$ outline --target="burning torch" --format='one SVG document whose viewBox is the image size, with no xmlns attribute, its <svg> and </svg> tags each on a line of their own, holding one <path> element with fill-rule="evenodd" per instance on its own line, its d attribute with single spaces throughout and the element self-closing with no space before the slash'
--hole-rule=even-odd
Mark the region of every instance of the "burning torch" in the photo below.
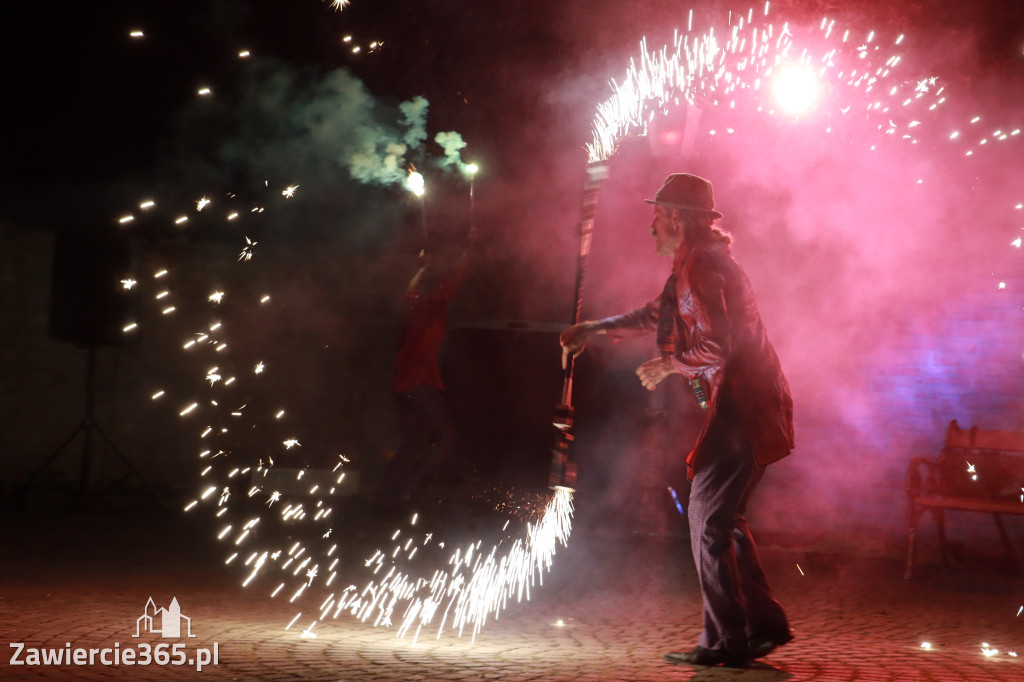
<svg viewBox="0 0 1024 682">
<path fill-rule="evenodd" d="M 560 404 L 556 406 L 553 422 L 556 431 L 549 477 L 549 487 L 553 489 L 563 488 L 574 489 L 576 484 L 577 470 L 574 454 L 570 448 L 573 438 L 574 409 L 572 405 L 572 393 L 574 360 L 571 354 L 566 363 Z M 607 165 L 603 162 L 592 162 L 587 166 L 582 199 L 581 219 L 579 225 L 580 243 L 578 256 L 572 316 L 572 325 L 580 322 L 585 272 L 591 246 L 593 228 L 600 185 L 608 176 Z"/>
<path fill-rule="evenodd" d="M 425 249 L 428 239 L 428 232 L 424 197 L 425 185 L 423 176 L 412 166 L 406 178 L 406 188 L 418 198 L 420 206 L 423 235 Z"/>
</svg>

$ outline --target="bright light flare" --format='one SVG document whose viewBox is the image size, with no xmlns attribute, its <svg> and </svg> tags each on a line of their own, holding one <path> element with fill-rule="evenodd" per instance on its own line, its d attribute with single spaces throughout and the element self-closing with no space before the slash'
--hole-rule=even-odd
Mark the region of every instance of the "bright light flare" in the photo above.
<svg viewBox="0 0 1024 682">
<path fill-rule="evenodd" d="M 425 191 L 425 185 L 423 176 L 419 172 L 413 171 L 409 173 L 406 182 L 407 189 L 417 196 L 422 197 Z"/>
<path fill-rule="evenodd" d="M 783 64 L 776 72 L 772 80 L 772 92 L 776 102 L 781 110 L 786 113 L 797 116 L 807 113 L 815 108 L 820 98 L 820 85 L 817 78 L 811 69 L 802 64 Z"/>
</svg>

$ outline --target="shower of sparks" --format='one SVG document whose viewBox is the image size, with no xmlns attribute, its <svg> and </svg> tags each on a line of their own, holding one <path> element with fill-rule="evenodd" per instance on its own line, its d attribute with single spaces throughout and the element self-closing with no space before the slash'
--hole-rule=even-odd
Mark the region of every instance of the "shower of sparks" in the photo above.
<svg viewBox="0 0 1024 682">
<path fill-rule="evenodd" d="M 120 283 L 125 290 L 129 290 L 133 288 L 137 282 L 133 279 L 129 278 L 121 279 Z"/>
<path fill-rule="evenodd" d="M 831 107 L 848 115 L 857 112 L 877 120 L 877 130 L 915 143 L 915 136 L 907 132 L 946 101 L 945 92 L 937 77 L 909 78 L 899 73 L 901 55 L 888 52 L 872 31 L 859 43 L 834 30 L 836 21 L 824 18 L 816 30 L 807 31 L 785 23 L 776 25 L 751 13 L 732 15 L 725 31 L 712 29 L 703 34 L 677 32 L 671 45 L 649 52 L 645 38 L 640 44 L 641 56 L 633 62 L 621 82 L 611 81 L 612 95 L 597 107 L 592 142 L 587 146 L 591 162 L 608 160 L 624 137 L 647 134 L 650 122 L 680 107 L 735 109 L 744 106 L 775 116 L 775 109 L 807 111 L 826 89 L 831 93 Z M 892 49 L 905 43 L 902 34 L 889 44 Z M 767 99 L 770 93 L 779 99 L 773 103 Z"/>
<path fill-rule="evenodd" d="M 298 188 L 298 184 L 293 186 L 289 186 L 282 191 L 282 195 L 287 198 L 292 198 Z"/>
<path fill-rule="evenodd" d="M 217 303 L 221 303 L 225 294 L 223 291 L 217 291 L 209 295 L 208 300 L 211 302 Z"/>
<path fill-rule="evenodd" d="M 350 4 L 351 0 L 332 0 L 331 4 L 336 10 L 341 11 L 346 8 Z"/>
<path fill-rule="evenodd" d="M 741 109 L 772 117 L 787 113 L 787 101 L 816 107 L 829 114 L 817 117 L 805 107 L 805 129 L 821 126 L 822 133 L 832 133 L 836 121 L 866 121 L 878 131 L 880 139 L 891 138 L 901 144 L 916 145 L 923 139 L 945 142 L 965 158 L 984 150 L 1022 140 L 1020 126 L 985 128 L 986 118 L 978 114 L 953 122 L 946 84 L 937 74 L 910 74 L 901 53 L 911 41 L 902 33 L 891 40 L 872 30 L 865 35 L 836 26 L 836 20 L 826 17 L 809 29 L 770 19 L 770 6 L 766 1 L 763 12 L 729 13 L 728 25 L 713 27 L 703 33 L 695 31 L 691 9 L 685 33 L 677 29 L 672 43 L 650 51 L 645 37 L 640 43 L 640 56 L 632 59 L 623 79 L 610 81 L 611 95 L 597 106 L 587 155 L 593 166 L 612 157 L 625 139 L 649 135 L 651 124 L 675 111 L 717 109 L 729 111 Z M 793 86 L 782 89 L 790 94 L 780 100 L 778 78 L 791 68 L 799 69 Z M 862 133 L 857 139 L 875 151 L 878 143 Z M 711 139 L 718 133 L 734 133 L 733 129 L 696 132 Z M 1024 240 L 1014 235 L 1010 244 L 1019 250 Z M 997 284 L 1000 291 L 1010 288 L 1007 281 Z"/>
<path fill-rule="evenodd" d="M 475 637 L 485 623 L 509 605 L 529 598 L 534 587 L 543 582 L 543 573 L 550 569 L 558 545 L 568 543 L 572 517 L 572 491 L 562 488 L 550 494 L 518 494 L 510 490 L 489 496 L 487 504 L 511 518 L 517 514 L 530 519 L 518 528 L 506 521 L 497 540 L 476 539 L 452 549 L 431 529 L 419 530 L 419 514 L 412 514 L 406 524 L 391 535 L 391 543 L 363 562 L 364 577 L 350 576 L 344 589 L 332 586 L 339 578 L 338 545 L 331 540 L 334 522 L 330 500 L 314 480 L 303 495 L 287 494 L 263 484 L 275 463 L 269 455 L 247 468 L 227 449 L 216 444 L 229 430 L 214 428 L 219 413 L 227 420 L 250 414 L 236 403 L 215 398 L 227 388 L 228 366 L 220 364 L 203 369 L 208 399 L 196 400 L 180 411 L 182 417 L 202 410 L 206 421 L 196 434 L 204 445 L 199 455 L 202 489 L 185 511 L 206 507 L 218 518 L 230 508 L 252 500 L 258 504 L 246 507 L 253 518 L 243 524 L 218 522 L 215 534 L 230 550 L 224 563 L 243 568 L 243 588 L 265 590 L 273 598 L 281 595 L 296 606 L 314 598 L 320 602 L 320 611 L 301 626 L 301 637 L 314 637 L 323 620 L 347 616 L 381 627 L 395 627 L 396 635 L 418 637 L 425 628 L 439 637 L 446 632 L 469 632 Z M 198 352 L 214 352 L 231 317 L 212 320 L 196 339 Z M 265 515 L 285 524 L 312 523 L 311 533 L 254 534 Z M 343 485 L 348 455 L 338 454 L 331 473 L 335 485 Z M 301 445 L 297 436 L 279 441 L 289 450 Z M 247 471 L 250 477 L 235 496 L 235 483 Z M 298 482 L 311 470 L 301 465 L 293 477 Z M 305 606 L 285 627 L 292 630 L 306 610 Z M 276 407 L 268 416 L 282 418 L 286 411 Z M 265 367 L 262 361 L 256 365 L 254 375 L 261 375 Z M 233 297 L 236 304 L 246 297 Z"/>
<path fill-rule="evenodd" d="M 361 588 L 352 585 L 323 603 L 320 615 L 307 629 L 328 616 L 335 618 L 344 613 L 383 628 L 397 622 L 396 637 L 412 634 L 415 641 L 427 626 L 439 638 L 446 632 L 457 632 L 460 637 L 468 629 L 475 638 L 489 617 L 496 616 L 513 601 L 518 602 L 530 598 L 531 588 L 542 581 L 543 572 L 550 569 L 558 545 L 566 545 L 570 534 L 573 509 L 571 489 L 558 488 L 551 496 L 543 515 L 537 522 L 527 525 L 525 537 L 514 540 L 504 551 L 499 551 L 505 540 L 485 550 L 481 539 L 461 546 L 449 556 L 446 569 L 434 570 L 429 578 L 415 576 L 413 560 L 420 549 L 442 550 L 445 543 L 433 542 L 432 535 L 402 535 L 401 529 L 392 536 L 393 546 L 389 551 L 379 549 L 364 562 L 374 575 L 384 573 L 383 577 L 372 579 Z"/>
<path fill-rule="evenodd" d="M 198 199 L 196 203 L 196 208 L 197 212 L 201 211 L 212 202 L 212 201 L 205 197 Z"/>
</svg>

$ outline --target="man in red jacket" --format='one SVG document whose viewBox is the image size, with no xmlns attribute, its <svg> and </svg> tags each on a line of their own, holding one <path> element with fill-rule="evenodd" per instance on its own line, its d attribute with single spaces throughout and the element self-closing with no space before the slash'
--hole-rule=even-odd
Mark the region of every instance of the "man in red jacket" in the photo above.
<svg viewBox="0 0 1024 682">
<path fill-rule="evenodd" d="M 439 356 L 446 337 L 448 322 L 447 305 L 464 278 L 477 233 L 475 228 L 470 228 L 468 244 L 453 272 L 444 277 L 437 273 L 429 253 L 422 251 L 420 255 L 420 267 L 407 285 L 402 316 L 402 329 L 395 361 L 393 388 L 398 405 L 403 441 L 387 469 L 383 489 L 388 493 L 407 497 L 416 491 L 427 476 L 438 471 L 450 457 L 457 439 L 457 433 L 443 392 L 444 388 L 439 367 Z"/>
<path fill-rule="evenodd" d="M 655 332 L 660 355 L 641 364 L 635 372 L 649 391 L 672 374 L 682 374 L 690 383 L 707 416 L 694 448 L 686 458 L 687 472 L 692 482 L 687 511 L 692 551 L 703 597 L 703 628 L 698 645 L 691 651 L 665 654 L 669 662 L 743 667 L 793 639 L 786 614 L 771 593 L 745 518 L 746 506 L 766 466 L 789 454 L 793 447 L 792 402 L 788 383 L 761 321 L 752 287 L 730 250 L 731 236 L 716 225 L 722 214 L 714 209 L 712 184 L 704 178 L 682 173 L 670 175 L 652 201 L 655 213 L 651 228 L 659 255 L 673 258 L 672 272 L 661 295 L 643 307 L 622 315 L 577 324 L 562 331 L 563 360 L 582 351 L 587 338 L 594 333 L 618 337 Z"/>
</svg>

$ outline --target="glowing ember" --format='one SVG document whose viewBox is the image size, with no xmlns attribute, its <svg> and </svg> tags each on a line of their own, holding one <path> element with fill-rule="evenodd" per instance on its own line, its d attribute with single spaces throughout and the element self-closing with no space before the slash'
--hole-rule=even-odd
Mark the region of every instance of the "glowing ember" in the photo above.
<svg viewBox="0 0 1024 682">
<path fill-rule="evenodd" d="M 243 248 L 238 257 L 238 261 L 246 261 L 251 260 L 253 253 L 253 247 L 259 243 L 249 239 L 249 237 L 245 237 L 246 241 L 246 244 Z"/>
</svg>

